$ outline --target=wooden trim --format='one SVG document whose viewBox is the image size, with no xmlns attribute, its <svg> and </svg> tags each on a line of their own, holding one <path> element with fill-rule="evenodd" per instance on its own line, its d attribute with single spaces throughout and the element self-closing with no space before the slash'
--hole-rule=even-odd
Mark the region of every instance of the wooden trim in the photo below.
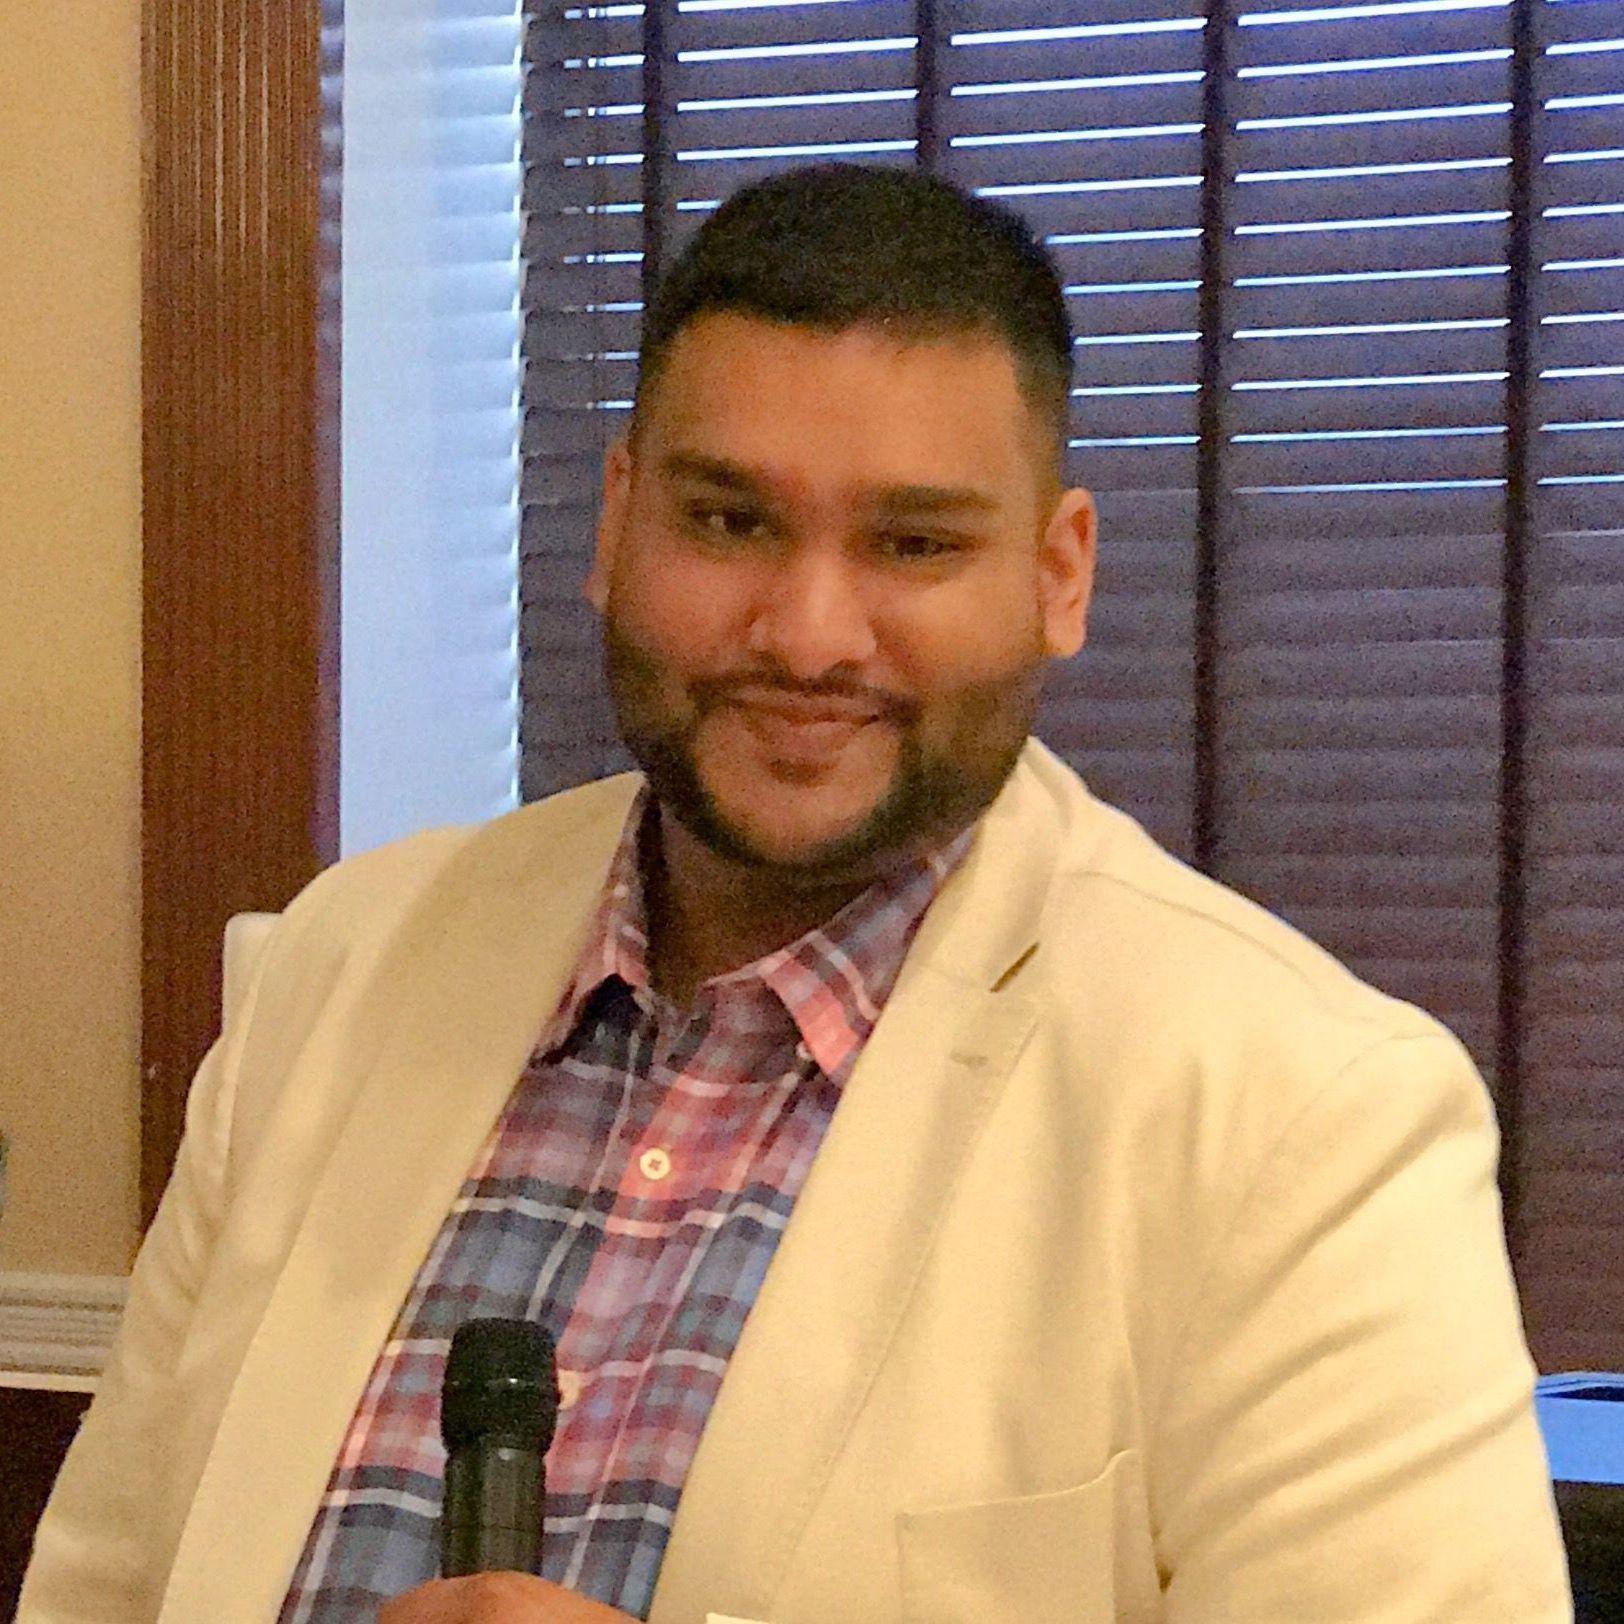
<svg viewBox="0 0 1624 1624">
<path fill-rule="evenodd" d="M 0 1273 L 0 1387 L 33 1387 L 90 1392 L 103 1368 L 125 1304 L 128 1282 L 121 1276 Z"/>
<path fill-rule="evenodd" d="M 337 16 L 319 0 L 144 0 L 143 569 L 143 700 L 142 1219 L 150 1219 L 179 1142 L 187 1085 L 218 1025 L 221 930 L 234 912 L 279 908 L 336 853 L 337 807 Z"/>
</svg>

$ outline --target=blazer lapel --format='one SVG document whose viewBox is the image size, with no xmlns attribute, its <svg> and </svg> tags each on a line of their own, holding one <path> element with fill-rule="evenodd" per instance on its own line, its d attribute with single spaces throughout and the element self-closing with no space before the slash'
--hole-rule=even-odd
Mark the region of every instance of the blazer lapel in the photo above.
<svg viewBox="0 0 1624 1624">
<path fill-rule="evenodd" d="M 574 824 L 536 807 L 486 827 L 453 861 L 378 966 L 370 1019 L 368 1075 L 320 1180 L 228 1400 L 181 1539 L 161 1618 L 167 1624 L 259 1624 L 275 1616 L 356 1402 L 417 1270 L 564 987 L 637 784 L 623 777 L 591 793 Z"/>
<path fill-rule="evenodd" d="M 971 853 L 931 908 L 874 1032 L 855 1067 L 745 1326 L 685 1485 L 652 1608 L 650 1624 L 692 1624 L 714 1611 L 769 1620 L 791 1556 L 892 1338 L 957 1175 L 1035 1022 L 1036 1008 L 1019 992 L 995 990 L 1030 954 L 1057 847 L 1055 815 L 1023 767 L 988 812 Z"/>
</svg>

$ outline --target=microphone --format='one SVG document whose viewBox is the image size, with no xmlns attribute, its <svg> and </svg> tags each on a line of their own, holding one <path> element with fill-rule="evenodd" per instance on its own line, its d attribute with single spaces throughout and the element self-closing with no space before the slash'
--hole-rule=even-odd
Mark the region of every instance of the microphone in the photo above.
<svg viewBox="0 0 1624 1624">
<path fill-rule="evenodd" d="M 554 1343 L 541 1325 L 523 1319 L 475 1318 L 462 1323 L 453 1336 L 441 1391 L 441 1430 L 447 1453 L 441 1520 L 441 1572 L 447 1578 L 499 1570 L 540 1573 L 544 1514 L 544 1458 L 556 1428 L 559 1403 Z"/>
</svg>

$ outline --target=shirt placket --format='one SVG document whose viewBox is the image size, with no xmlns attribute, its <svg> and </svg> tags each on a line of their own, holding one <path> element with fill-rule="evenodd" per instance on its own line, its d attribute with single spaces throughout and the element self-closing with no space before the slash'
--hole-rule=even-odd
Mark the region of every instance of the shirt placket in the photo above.
<svg viewBox="0 0 1624 1624">
<path fill-rule="evenodd" d="M 684 1115 L 679 1072 L 671 1070 L 671 1057 L 679 1050 L 702 1050 L 707 1017 L 685 1020 L 671 1006 L 639 989 L 637 1027 L 627 1061 L 632 1075 L 631 1097 L 596 1191 L 613 1188 L 614 1197 L 604 1217 L 604 1233 L 579 1290 L 574 1313 L 570 1315 L 558 1347 L 561 1398 L 564 1404 L 566 1436 L 559 1441 L 596 1465 L 598 1481 L 608 1481 L 613 1437 L 583 1436 L 571 1425 L 576 1407 L 601 1365 L 617 1356 L 616 1340 L 621 1313 L 642 1300 L 643 1284 L 656 1261 L 646 1258 L 632 1279 L 620 1278 L 611 1290 L 603 1280 L 619 1273 L 636 1248 L 632 1236 L 646 1201 L 671 1199 L 677 1186 L 668 1187 L 691 1138 L 684 1142 L 674 1126 Z M 616 1417 L 616 1436 L 636 1403 L 636 1394 Z"/>
</svg>

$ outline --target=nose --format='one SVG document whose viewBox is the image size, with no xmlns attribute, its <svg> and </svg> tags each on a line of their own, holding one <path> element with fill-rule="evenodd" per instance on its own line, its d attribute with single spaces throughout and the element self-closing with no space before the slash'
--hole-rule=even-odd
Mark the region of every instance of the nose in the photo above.
<svg viewBox="0 0 1624 1624">
<path fill-rule="evenodd" d="M 749 631 L 748 644 L 751 652 L 769 656 L 787 673 L 802 681 L 813 681 L 841 664 L 868 662 L 876 648 L 869 609 L 856 566 L 841 554 L 801 547 L 764 582 L 763 597 Z"/>
</svg>

